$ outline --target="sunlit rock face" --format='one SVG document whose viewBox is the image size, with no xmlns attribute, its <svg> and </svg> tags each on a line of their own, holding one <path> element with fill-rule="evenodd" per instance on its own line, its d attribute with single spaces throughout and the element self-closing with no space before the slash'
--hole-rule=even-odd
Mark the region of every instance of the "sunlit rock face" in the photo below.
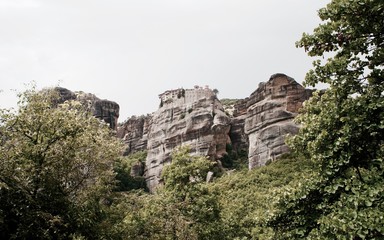
<svg viewBox="0 0 384 240">
<path fill-rule="evenodd" d="M 117 137 L 123 139 L 125 144 L 126 148 L 123 155 L 128 155 L 135 152 L 147 150 L 148 133 L 151 125 L 152 115 L 148 114 L 148 115 L 138 116 L 140 117 L 133 116 L 128 119 L 122 124 L 118 127 L 117 132 Z"/>
<path fill-rule="evenodd" d="M 293 119 L 297 114 L 304 101 L 308 99 L 311 95 L 311 90 L 306 89 L 294 80 L 294 79 L 283 74 L 276 74 L 271 76 L 268 82 L 260 83 L 258 88 L 249 97 L 247 103 L 247 110 L 244 129 L 245 133 L 248 137 L 249 145 L 248 155 L 249 161 L 249 168 L 251 169 L 257 166 L 265 165 L 268 160 L 272 161 L 282 154 L 289 152 L 289 149 L 285 143 L 285 138 L 287 134 L 295 134 L 299 131 L 299 126 L 293 123 Z"/>
<path fill-rule="evenodd" d="M 115 102 L 108 100 L 102 99 L 104 100 L 98 98 L 93 94 L 81 92 L 73 92 L 65 88 L 59 87 L 54 88 L 58 93 L 60 97 L 60 101 L 63 102 L 69 100 L 77 100 L 81 102 L 95 117 L 103 120 L 109 124 L 110 128 L 117 130 L 117 125 L 119 114 L 119 105 Z"/>
<path fill-rule="evenodd" d="M 153 191 L 161 182 L 161 173 L 164 166 L 170 163 L 170 153 L 177 147 L 186 145 L 190 146 L 192 154 L 203 156 L 207 156 L 212 159 L 217 159 L 226 153 L 226 144 L 230 142 L 229 136 L 230 124 L 230 119 L 224 112 L 221 104 L 216 97 L 215 93 L 207 87 L 203 88 L 196 86 L 194 89 L 182 89 L 170 90 L 160 95 L 161 103 L 160 107 L 153 115 L 148 135 L 147 150 L 147 157 L 144 175 L 147 182 L 148 190 Z"/>
</svg>

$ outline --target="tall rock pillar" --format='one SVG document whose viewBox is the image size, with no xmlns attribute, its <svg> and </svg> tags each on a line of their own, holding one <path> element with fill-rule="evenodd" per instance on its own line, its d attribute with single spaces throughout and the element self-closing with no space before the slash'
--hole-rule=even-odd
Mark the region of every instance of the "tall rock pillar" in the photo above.
<svg viewBox="0 0 384 240">
<path fill-rule="evenodd" d="M 289 134 L 297 134 L 299 126 L 294 123 L 293 119 L 297 114 L 304 101 L 308 99 L 311 95 L 311 90 L 306 89 L 294 80 L 294 79 L 283 74 L 275 74 L 270 77 L 269 81 L 260 83 L 258 89 L 251 94 L 247 102 L 247 111 L 245 123 L 245 133 L 248 135 L 249 145 L 248 157 L 249 161 L 249 169 L 259 166 L 265 165 L 267 161 L 272 161 L 282 154 L 289 152 L 289 148 L 285 143 L 285 137 Z"/>
</svg>

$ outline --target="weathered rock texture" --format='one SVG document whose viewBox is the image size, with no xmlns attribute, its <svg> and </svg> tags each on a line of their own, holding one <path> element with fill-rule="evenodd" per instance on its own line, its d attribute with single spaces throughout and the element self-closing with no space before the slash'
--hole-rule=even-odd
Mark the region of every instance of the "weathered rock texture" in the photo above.
<svg viewBox="0 0 384 240">
<path fill-rule="evenodd" d="M 311 95 L 311 90 L 307 90 L 293 79 L 283 74 L 276 74 L 271 76 L 268 82 L 264 83 L 260 83 L 258 89 L 250 95 L 246 105 L 247 110 L 244 129 L 249 141 L 249 149 L 248 153 L 249 161 L 249 168 L 251 169 L 257 166 L 265 165 L 268 160 L 272 161 L 284 153 L 290 152 L 284 141 L 287 134 L 297 134 L 299 127 L 292 120 L 297 114 L 299 109 L 304 101 L 308 99 Z"/>
<path fill-rule="evenodd" d="M 212 159 L 220 158 L 226 151 L 226 144 L 230 142 L 228 134 L 230 129 L 230 119 L 224 112 L 221 104 L 216 97 L 212 90 L 208 88 L 200 88 L 196 86 L 194 89 L 180 89 L 167 91 L 159 96 L 162 103 L 160 108 L 153 114 L 151 127 L 148 134 L 147 155 L 145 173 L 144 173 L 149 190 L 153 191 L 160 182 L 161 172 L 164 166 L 170 162 L 170 154 L 177 146 L 190 145 L 192 154 L 207 156 Z"/>
<path fill-rule="evenodd" d="M 78 100 L 96 117 L 103 120 L 108 123 L 111 128 L 116 130 L 117 126 L 117 123 L 119 115 L 119 105 L 115 102 L 107 100 L 103 100 L 98 98 L 93 94 L 81 92 L 73 92 L 65 88 L 59 87 L 54 88 L 59 94 L 61 103 L 68 100 Z"/>
<path fill-rule="evenodd" d="M 237 101 L 234 105 L 234 109 L 231 121 L 230 138 L 232 143 L 232 147 L 235 152 L 248 151 L 249 144 L 248 140 L 248 136 L 245 133 L 244 129 L 247 110 L 246 104 L 247 105 L 248 98 L 245 99 L 241 99 Z"/>
<path fill-rule="evenodd" d="M 209 157 L 213 159 L 219 159 L 226 154 L 227 144 L 231 144 L 234 151 L 248 153 L 249 169 L 263 165 L 269 160 L 273 160 L 290 149 L 284 143 L 286 134 L 295 134 L 300 127 L 292 122 L 303 102 L 310 97 L 311 91 L 305 89 L 291 78 L 283 74 L 275 74 L 265 83 L 260 83 L 258 89 L 245 99 L 241 99 L 226 107 L 229 117 L 225 113 L 222 105 L 212 90 L 206 87 L 202 88 L 196 86 L 192 89 L 183 89 L 169 90 L 159 95 L 161 101 L 160 108 L 154 113 L 150 115 L 130 118 L 123 124 L 118 127 L 118 136 L 124 140 L 127 146 L 125 154 L 129 154 L 142 150 L 147 150 L 147 156 L 144 173 L 138 170 L 133 175 L 143 174 L 146 179 L 149 190 L 154 191 L 161 181 L 161 172 L 164 166 L 171 161 L 170 154 L 175 148 L 184 145 L 190 145 L 192 153 Z M 136 168 L 141 169 L 142 165 Z"/>
<path fill-rule="evenodd" d="M 124 155 L 128 155 L 140 151 L 147 150 L 147 145 L 148 135 L 149 129 L 151 125 L 152 116 L 153 115 L 149 114 L 145 116 L 144 115 L 139 117 L 133 116 L 125 121 L 124 123 L 119 126 L 117 132 L 117 136 L 122 139 L 125 143 L 126 147 Z"/>
</svg>

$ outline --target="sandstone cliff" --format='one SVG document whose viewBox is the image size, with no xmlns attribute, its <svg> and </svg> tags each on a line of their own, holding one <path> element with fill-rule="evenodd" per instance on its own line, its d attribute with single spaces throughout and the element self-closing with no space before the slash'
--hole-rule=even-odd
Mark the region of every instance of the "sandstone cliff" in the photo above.
<svg viewBox="0 0 384 240">
<path fill-rule="evenodd" d="M 77 92 L 73 92 L 65 88 L 59 87 L 54 88 L 59 94 L 61 103 L 67 100 L 77 100 L 81 102 L 94 116 L 105 121 L 105 122 L 109 124 L 110 128 L 117 130 L 117 125 L 119 114 L 119 105 L 115 102 L 107 100 L 103 100 L 98 98 L 93 94 L 81 92 L 81 91 Z"/>
<path fill-rule="evenodd" d="M 147 150 L 148 133 L 151 125 L 152 125 L 152 114 L 145 115 L 139 117 L 133 116 L 125 121 L 125 122 L 118 127 L 117 132 L 117 137 L 123 139 L 126 146 L 124 153 L 124 155 L 128 155 L 140 151 Z"/>
<path fill-rule="evenodd" d="M 299 127 L 293 122 L 293 118 L 297 115 L 299 109 L 304 101 L 308 99 L 311 95 L 311 90 L 307 90 L 293 79 L 283 74 L 276 74 L 271 76 L 268 82 L 264 82 L 260 83 L 258 88 L 250 96 L 246 104 L 247 110 L 244 129 L 249 141 L 249 149 L 248 153 L 249 159 L 249 168 L 251 169 L 257 166 L 265 165 L 268 160 L 273 160 L 284 153 L 290 152 L 284 141 L 287 134 L 297 134 Z"/>
<path fill-rule="evenodd" d="M 146 165 L 144 174 L 146 179 L 148 187 L 152 192 L 159 183 L 163 166 L 170 162 L 170 154 L 177 146 L 187 145 L 191 146 L 192 154 L 196 154 L 209 157 L 215 159 L 219 158 L 226 153 L 226 144 L 230 142 L 228 134 L 230 127 L 230 119 L 224 112 L 220 102 L 216 97 L 213 91 L 207 88 L 199 88 L 195 87 L 195 89 L 180 89 L 166 92 L 160 96 L 162 105 L 153 115 L 152 122 L 148 135 L 147 154 Z"/>
<path fill-rule="evenodd" d="M 257 89 L 247 98 L 238 100 L 229 106 L 225 110 L 213 91 L 208 88 L 195 87 L 194 89 L 183 89 L 169 90 L 159 95 L 161 103 L 159 108 L 155 113 L 145 116 L 131 118 L 118 127 L 118 136 L 124 140 L 127 146 L 125 154 L 129 154 L 141 150 L 147 150 L 147 156 L 144 174 L 149 189 L 153 191 L 160 182 L 162 167 L 171 161 L 170 154 L 177 146 L 189 145 L 193 154 L 197 154 L 209 157 L 216 160 L 227 154 L 226 149 L 227 144 L 231 144 L 235 152 L 248 152 L 249 169 L 266 164 L 267 161 L 272 161 L 289 150 L 284 141 L 287 134 L 296 134 L 300 127 L 293 123 L 293 119 L 304 101 L 310 97 L 311 91 L 306 89 L 291 78 L 283 74 L 275 74 L 266 82 L 260 83 Z"/>
</svg>

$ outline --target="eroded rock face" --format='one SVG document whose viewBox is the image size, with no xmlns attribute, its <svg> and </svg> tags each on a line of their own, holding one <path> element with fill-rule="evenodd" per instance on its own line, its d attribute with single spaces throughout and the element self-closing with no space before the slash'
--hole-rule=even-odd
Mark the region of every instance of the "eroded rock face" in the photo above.
<svg viewBox="0 0 384 240">
<path fill-rule="evenodd" d="M 145 172 L 144 175 L 146 179 L 148 188 L 152 192 L 159 185 L 161 178 L 161 172 L 164 166 L 170 162 L 170 154 L 177 146 L 189 145 L 191 148 L 191 153 L 203 156 L 207 156 L 213 159 L 219 158 L 226 153 L 226 145 L 230 140 L 228 135 L 230 128 L 230 118 L 224 113 L 223 108 L 213 92 L 209 89 L 194 88 L 196 89 L 178 90 L 168 91 L 161 95 L 162 106 L 153 114 L 151 125 L 148 135 L 147 155 Z"/>
<path fill-rule="evenodd" d="M 290 151 L 284 142 L 287 134 L 297 134 L 299 127 L 293 123 L 293 119 L 297 114 L 299 109 L 304 101 L 308 99 L 311 95 L 311 91 L 306 89 L 293 79 L 283 74 L 276 74 L 271 76 L 268 82 L 264 83 L 260 83 L 258 89 L 252 93 L 247 102 L 247 110 L 244 129 L 249 141 L 249 149 L 248 153 L 249 161 L 249 168 L 251 169 L 257 166 L 265 165 L 268 160 L 272 161 L 282 154 Z"/>
<path fill-rule="evenodd" d="M 130 118 L 118 128 L 118 137 L 123 138 L 127 146 L 125 154 L 129 154 L 142 150 L 147 150 L 147 156 L 144 173 L 140 170 L 143 166 L 136 166 L 131 175 L 144 174 L 149 191 L 154 191 L 161 182 L 161 173 L 164 166 L 171 162 L 171 152 L 180 146 L 187 145 L 191 146 L 191 153 L 202 156 L 207 156 L 212 159 L 219 159 L 226 154 L 227 144 L 231 144 L 234 151 L 239 152 L 248 152 L 249 168 L 264 165 L 269 160 L 273 160 L 289 150 L 284 141 L 287 134 L 296 134 L 300 127 L 292 122 L 302 104 L 311 96 L 311 91 L 305 89 L 291 78 L 283 74 L 275 74 L 265 83 L 260 83 L 259 87 L 247 98 L 238 100 L 231 107 L 233 116 L 229 117 L 225 114 L 223 107 L 211 89 L 207 88 L 183 89 L 169 90 L 159 95 L 161 102 L 160 107 L 155 113 L 145 116 Z"/>
<path fill-rule="evenodd" d="M 69 100 L 77 100 L 81 102 L 95 117 L 103 120 L 108 123 L 111 128 L 116 130 L 119 114 L 119 105 L 115 102 L 107 100 L 103 100 L 98 98 L 93 94 L 81 92 L 73 92 L 65 88 L 57 87 L 54 89 L 58 92 L 62 102 Z"/>
<path fill-rule="evenodd" d="M 59 94 L 60 98 L 59 102 L 63 102 L 71 100 L 75 100 L 76 98 L 76 94 L 73 92 L 65 88 L 60 87 L 56 87 L 55 90 Z"/>
<path fill-rule="evenodd" d="M 151 125 L 152 115 L 148 114 L 148 115 L 139 117 L 133 116 L 125 121 L 122 125 L 118 127 L 117 136 L 125 141 L 126 148 L 123 155 L 128 155 L 136 152 L 146 150 L 147 148 L 148 133 Z"/>
<path fill-rule="evenodd" d="M 98 100 L 94 102 L 93 109 L 93 115 L 98 118 L 103 120 L 111 126 L 109 127 L 116 130 L 118 121 L 119 113 L 119 106 L 117 103 L 107 100 Z"/>
</svg>

